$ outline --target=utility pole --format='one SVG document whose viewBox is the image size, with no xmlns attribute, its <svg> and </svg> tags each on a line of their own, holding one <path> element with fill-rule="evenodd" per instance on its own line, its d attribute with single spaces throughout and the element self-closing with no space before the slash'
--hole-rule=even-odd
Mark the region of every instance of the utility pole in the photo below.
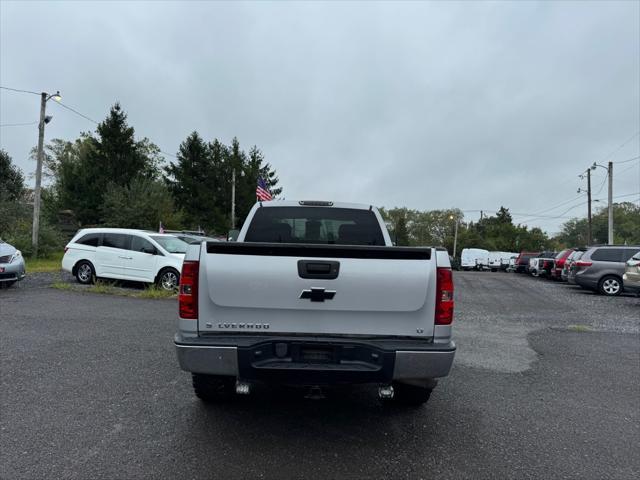
<svg viewBox="0 0 640 480">
<path fill-rule="evenodd" d="M 459 220 L 457 216 L 451 215 L 448 217 L 453 220 L 455 220 L 454 240 L 453 249 L 453 258 L 457 257 L 456 256 L 457 246 L 458 226 Z"/>
<path fill-rule="evenodd" d="M 235 167 L 232 171 L 232 189 L 231 210 L 231 229 L 234 230 L 235 228 L 235 184 L 236 180 Z"/>
<path fill-rule="evenodd" d="M 589 168 L 587 171 L 587 179 L 588 183 L 587 187 L 588 207 L 588 225 L 587 246 L 592 245 L 592 222 L 591 199 L 591 177 L 590 173 L 591 169 Z"/>
<path fill-rule="evenodd" d="M 37 161 L 35 185 L 34 198 L 33 223 L 32 230 L 32 238 L 33 256 L 37 258 L 38 252 L 40 208 L 41 200 L 41 182 L 43 158 L 44 154 L 43 150 L 44 142 L 45 118 L 46 103 L 48 99 L 47 97 L 47 93 L 43 92 L 41 94 L 41 103 L 38 140 L 37 153 Z"/>
<path fill-rule="evenodd" d="M 38 140 L 37 153 L 37 159 L 36 174 L 34 194 L 34 205 L 32 231 L 32 240 L 33 256 L 38 257 L 40 212 L 41 200 L 41 186 L 42 168 L 44 157 L 44 137 L 45 125 L 50 121 L 51 117 L 46 117 L 46 102 L 52 98 L 57 101 L 61 100 L 60 92 L 50 95 L 45 92 L 41 92 L 41 103 Z"/>
<path fill-rule="evenodd" d="M 608 164 L 608 245 L 614 245 L 613 226 L 613 208 L 612 197 L 613 179 L 612 181 L 613 173 L 613 162 L 609 161 Z"/>
<path fill-rule="evenodd" d="M 456 254 L 457 243 L 458 229 L 458 225 L 459 221 L 457 217 L 455 219 L 454 244 L 453 247 L 453 256 L 455 260 Z"/>
</svg>

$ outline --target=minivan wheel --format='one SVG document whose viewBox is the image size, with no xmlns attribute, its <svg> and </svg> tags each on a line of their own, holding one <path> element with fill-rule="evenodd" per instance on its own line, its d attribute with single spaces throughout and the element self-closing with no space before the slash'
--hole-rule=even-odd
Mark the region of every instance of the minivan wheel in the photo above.
<svg viewBox="0 0 640 480">
<path fill-rule="evenodd" d="M 82 261 L 77 264 L 76 269 L 76 278 L 79 283 L 87 285 L 93 283 L 95 275 L 94 269 L 92 265 L 89 261 Z"/>
<path fill-rule="evenodd" d="M 618 277 L 611 275 L 603 277 L 600 281 L 598 290 L 601 294 L 609 296 L 614 296 L 619 295 L 622 291 L 623 287 L 622 282 Z"/>
<path fill-rule="evenodd" d="M 177 289 L 179 285 L 179 273 L 175 269 L 171 268 L 163 269 L 158 276 L 157 282 L 157 286 L 162 289 L 168 291 L 173 291 Z"/>
</svg>

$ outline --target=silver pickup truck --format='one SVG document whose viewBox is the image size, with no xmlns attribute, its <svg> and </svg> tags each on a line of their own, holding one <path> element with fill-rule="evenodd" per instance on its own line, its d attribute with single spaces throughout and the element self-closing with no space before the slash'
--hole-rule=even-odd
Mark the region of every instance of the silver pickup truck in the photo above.
<svg viewBox="0 0 640 480">
<path fill-rule="evenodd" d="M 363 383 L 376 384 L 380 399 L 407 404 L 421 404 L 427 401 L 439 378 L 450 372 L 456 348 L 451 336 L 453 313 L 453 283 L 448 254 L 444 249 L 394 247 L 377 208 L 366 205 L 311 201 L 274 201 L 258 203 L 252 209 L 235 242 L 204 242 L 189 246 L 183 266 L 179 296 L 179 323 L 175 344 L 181 369 L 191 372 L 196 396 L 208 402 L 249 393 L 253 385 L 259 382 L 306 386 L 316 389 L 326 385 Z"/>
</svg>

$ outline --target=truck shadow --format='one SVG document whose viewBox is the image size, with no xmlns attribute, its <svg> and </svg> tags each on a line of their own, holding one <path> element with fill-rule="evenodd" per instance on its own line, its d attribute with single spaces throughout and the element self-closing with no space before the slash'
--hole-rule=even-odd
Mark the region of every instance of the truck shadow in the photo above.
<svg viewBox="0 0 640 480">
<path fill-rule="evenodd" d="M 248 465 L 268 465 L 272 468 L 271 461 L 277 461 L 281 466 L 283 476 L 296 475 L 297 469 L 309 463 L 322 466 L 313 476 L 321 476 L 320 471 L 332 468 L 324 474 L 336 478 L 341 470 L 355 472 L 360 466 L 364 471 L 371 470 L 371 461 L 389 465 L 396 463 L 415 464 L 418 455 L 432 456 L 454 437 L 458 443 L 468 443 L 468 448 L 477 448 L 480 439 L 476 438 L 480 414 L 476 409 L 455 408 L 448 400 L 446 391 L 435 391 L 429 403 L 419 407 L 388 406 L 380 404 L 375 387 L 357 386 L 350 388 L 328 390 L 326 398 L 318 399 L 305 398 L 305 390 L 285 388 L 260 388 L 247 397 L 231 403 L 210 405 L 194 400 L 175 438 L 176 443 L 189 445 L 188 456 L 208 467 L 220 469 L 222 464 L 230 466 L 225 472 L 233 476 L 233 465 L 243 465 L 246 473 Z M 389 448 L 394 450 L 393 458 L 384 455 Z M 427 462 L 427 457 L 420 457 L 419 463 Z"/>
</svg>

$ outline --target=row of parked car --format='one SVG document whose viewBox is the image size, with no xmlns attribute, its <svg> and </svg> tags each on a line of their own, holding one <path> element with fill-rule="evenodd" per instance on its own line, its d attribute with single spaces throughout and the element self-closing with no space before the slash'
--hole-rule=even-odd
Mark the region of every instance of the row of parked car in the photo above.
<svg viewBox="0 0 640 480">
<path fill-rule="evenodd" d="M 545 277 L 558 281 L 565 281 L 608 296 L 616 296 L 625 291 L 632 293 L 640 294 L 640 246 L 618 245 L 598 245 L 584 248 L 570 248 L 557 252 L 522 252 L 515 258 L 512 270 L 518 273 L 527 273 L 532 275 Z"/>
</svg>

